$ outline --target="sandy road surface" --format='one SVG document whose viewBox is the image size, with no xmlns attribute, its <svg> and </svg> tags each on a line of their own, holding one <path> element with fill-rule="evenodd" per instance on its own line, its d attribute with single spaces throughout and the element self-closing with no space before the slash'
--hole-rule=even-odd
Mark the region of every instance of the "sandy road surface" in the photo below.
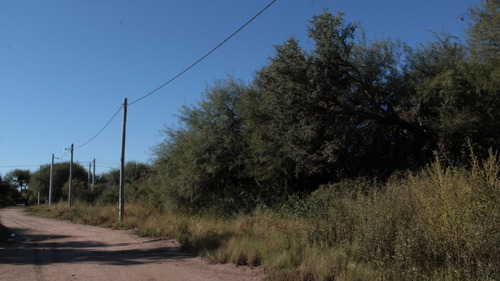
<svg viewBox="0 0 500 281">
<path fill-rule="evenodd" d="M 15 234 L 14 241 L 0 247 L 0 280 L 65 280 L 220 280 L 261 280 L 263 276 L 260 269 L 230 265 L 210 265 L 201 259 L 181 252 L 178 243 L 173 240 L 143 238 L 133 235 L 130 231 L 114 230 L 90 226 L 74 224 L 64 221 L 34 217 L 24 214 L 21 208 L 0 209 L 0 222 Z"/>
</svg>

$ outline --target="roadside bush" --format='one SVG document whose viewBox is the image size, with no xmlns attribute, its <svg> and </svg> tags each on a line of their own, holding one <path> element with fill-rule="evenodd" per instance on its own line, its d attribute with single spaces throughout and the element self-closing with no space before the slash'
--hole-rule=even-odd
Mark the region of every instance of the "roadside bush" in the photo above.
<svg viewBox="0 0 500 281">
<path fill-rule="evenodd" d="M 117 186 L 97 185 L 99 186 L 94 187 L 94 193 L 95 191 L 98 195 L 99 194 L 96 201 L 98 204 L 104 205 L 108 205 L 117 204 L 119 200 L 119 187 Z"/>
<path fill-rule="evenodd" d="M 323 187 L 311 195 L 308 202 L 307 229 L 311 248 L 343 250 L 346 254 L 346 264 L 361 265 L 366 268 L 377 268 L 378 275 L 393 279 L 417 280 L 429 278 L 441 280 L 454 279 L 482 280 L 498 278 L 500 267 L 500 192 L 499 175 L 500 165 L 497 155 L 490 151 L 490 157 L 482 162 L 472 156 L 471 169 L 443 167 L 439 160 L 420 172 L 389 182 L 383 186 L 365 179 L 348 180 L 337 184 Z M 354 267 L 346 265 L 345 269 L 347 275 Z M 308 263 L 312 266 L 313 262 L 306 262 L 303 267 Z"/>
<path fill-rule="evenodd" d="M 457 277 L 461 279 L 478 279 L 499 278 L 500 266 L 500 182 L 499 176 L 500 165 L 497 155 L 490 150 L 489 158 L 480 162 L 476 157 L 472 156 L 472 170 L 444 168 L 438 160 L 420 174 L 409 178 L 408 182 L 416 208 L 411 226 L 412 232 L 407 237 L 406 242 L 398 245 L 402 251 L 398 256 L 413 260 L 413 265 L 426 272 L 435 272 L 439 277 L 443 272 L 453 277 Z"/>
</svg>

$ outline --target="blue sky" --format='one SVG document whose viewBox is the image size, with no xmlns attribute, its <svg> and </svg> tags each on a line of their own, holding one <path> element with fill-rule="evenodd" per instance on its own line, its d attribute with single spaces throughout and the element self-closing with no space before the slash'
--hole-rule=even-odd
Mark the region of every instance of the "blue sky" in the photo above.
<svg viewBox="0 0 500 281">
<path fill-rule="evenodd" d="M 77 148 L 96 135 L 117 111 L 126 97 L 131 102 L 150 92 L 179 73 L 217 45 L 271 2 L 271 0 L 197 0 L 175 1 L 90 0 L 0 0 L 0 175 L 17 168 L 35 171 L 41 165 L 50 163 L 52 154 L 60 158 L 55 162 L 70 161 L 69 153 L 64 154 L 63 150 L 73 143 Z M 306 25 L 311 18 L 326 8 L 333 13 L 343 11 L 347 22 L 360 22 L 368 39 L 393 38 L 413 46 L 433 40 L 431 31 L 438 32 L 444 31 L 464 39 L 466 23 L 461 20 L 469 7 L 479 4 L 479 0 L 425 0 L 417 1 L 383 0 L 277 0 L 273 5 L 233 38 L 188 72 L 150 96 L 128 107 L 127 124 L 126 161 L 148 162 L 152 158 L 151 149 L 166 137 L 160 132 L 166 127 L 176 126 L 178 113 L 182 105 L 192 105 L 200 101 L 205 89 L 217 79 L 224 79 L 229 74 L 238 79 L 251 82 L 256 70 L 267 64 L 268 58 L 274 54 L 274 46 L 282 43 L 291 35 L 296 36 L 304 47 L 309 44 Z M 74 160 L 88 168 L 88 162 L 95 158 L 98 174 L 119 167 L 120 155 L 122 111 L 95 139 L 74 151 Z"/>
</svg>

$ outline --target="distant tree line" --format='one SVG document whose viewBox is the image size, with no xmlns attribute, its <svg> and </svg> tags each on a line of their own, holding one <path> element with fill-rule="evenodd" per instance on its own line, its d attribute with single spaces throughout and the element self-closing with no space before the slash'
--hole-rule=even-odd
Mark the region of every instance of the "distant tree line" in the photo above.
<svg viewBox="0 0 500 281">
<path fill-rule="evenodd" d="M 33 172 L 29 170 L 16 169 L 7 173 L 4 178 L 0 178 L 0 207 L 18 204 L 22 204 L 26 205 L 35 204 L 37 200 L 37 194 L 40 193 L 41 204 L 47 204 L 48 202 L 50 183 L 50 165 L 42 165 L 39 169 Z M 96 184 L 89 186 L 88 179 L 88 172 L 83 166 L 78 163 L 73 163 L 72 188 L 72 200 L 90 203 L 95 202 L 106 204 L 113 204 L 118 202 L 118 192 L 120 176 L 120 169 L 112 169 L 108 172 L 99 175 L 95 175 Z M 145 198 L 148 188 L 146 181 L 149 169 L 149 165 L 132 161 L 126 163 L 125 170 L 126 198 L 130 201 L 137 201 Z M 68 201 L 70 164 L 69 162 L 54 163 L 53 172 L 52 202 Z"/>
</svg>

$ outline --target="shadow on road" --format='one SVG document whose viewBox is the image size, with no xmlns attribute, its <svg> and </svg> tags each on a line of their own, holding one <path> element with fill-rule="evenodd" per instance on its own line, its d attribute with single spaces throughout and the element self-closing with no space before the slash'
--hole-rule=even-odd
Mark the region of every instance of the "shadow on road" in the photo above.
<svg viewBox="0 0 500 281">
<path fill-rule="evenodd" d="M 26 232 L 22 229 L 9 229 L 10 234 L 7 242 L 0 246 L 0 264 L 16 264 L 20 265 L 25 264 L 46 265 L 60 263 L 68 263 L 91 262 L 114 265 L 132 265 L 139 264 L 154 263 L 164 259 L 181 259 L 195 257 L 181 251 L 179 247 L 173 244 L 167 247 L 153 248 L 142 249 L 145 247 L 139 248 L 141 243 L 125 243 L 109 244 L 92 241 L 71 241 L 71 236 L 40 236 L 22 235 Z"/>
</svg>

